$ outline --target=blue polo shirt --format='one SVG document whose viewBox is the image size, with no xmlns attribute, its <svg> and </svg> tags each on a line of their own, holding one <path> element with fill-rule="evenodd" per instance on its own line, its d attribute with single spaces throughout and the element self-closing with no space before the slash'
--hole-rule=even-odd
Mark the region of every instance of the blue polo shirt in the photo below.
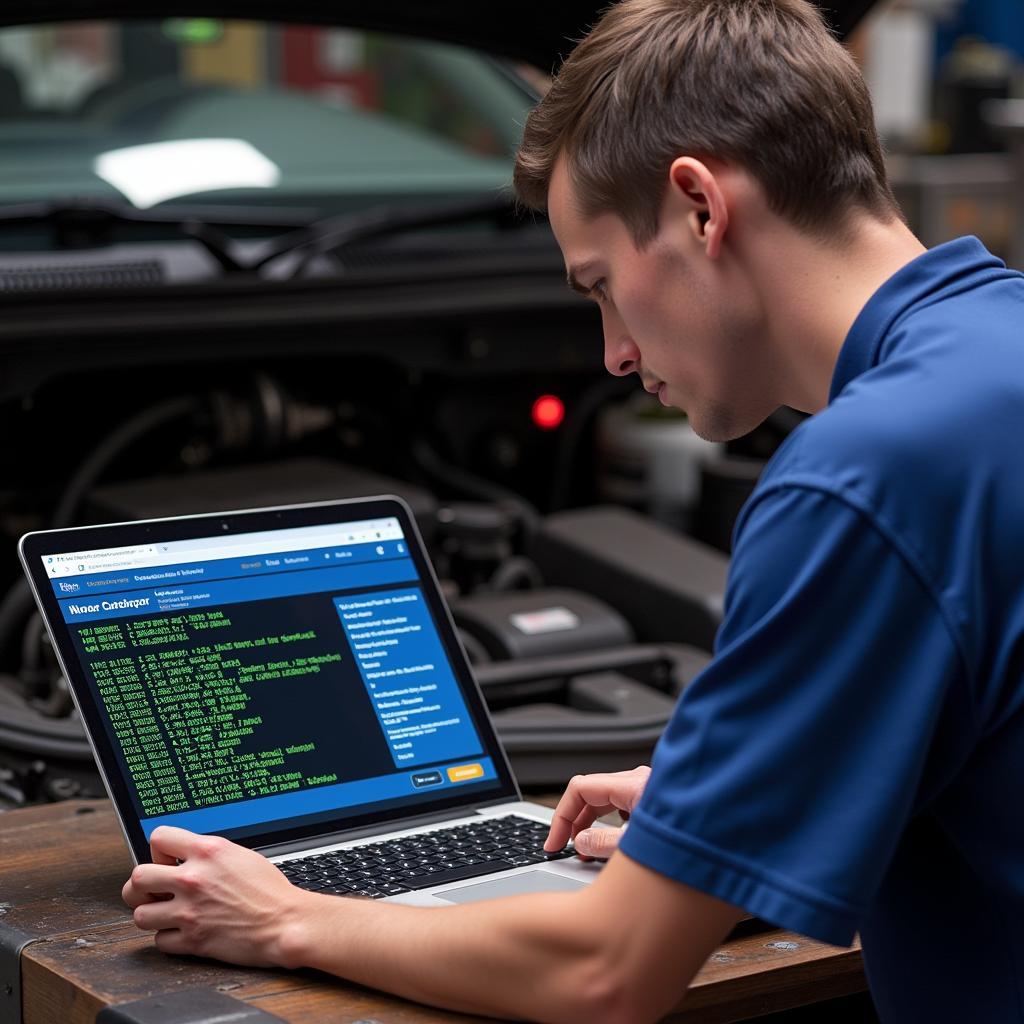
<svg viewBox="0 0 1024 1024">
<path fill-rule="evenodd" d="M 738 521 L 723 620 L 713 662 L 685 693 L 655 753 L 650 781 L 620 848 L 644 865 L 802 934 L 845 946 L 860 932 L 871 990 L 883 1021 L 1024 1021 L 1024 280 L 968 237 L 931 249 L 900 270 L 873 295 L 853 324 L 837 362 L 828 406 L 797 429 L 772 459 Z"/>
</svg>

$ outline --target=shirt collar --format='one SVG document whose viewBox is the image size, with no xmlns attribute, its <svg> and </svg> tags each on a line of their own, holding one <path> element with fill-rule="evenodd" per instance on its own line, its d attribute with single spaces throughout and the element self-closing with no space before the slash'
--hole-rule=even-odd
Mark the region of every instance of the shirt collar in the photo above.
<svg viewBox="0 0 1024 1024">
<path fill-rule="evenodd" d="M 989 253 L 977 238 L 968 236 L 935 247 L 918 256 L 885 281 L 869 299 L 853 323 L 841 348 L 830 387 L 829 404 L 854 379 L 880 362 L 882 343 L 896 319 L 912 307 L 955 281 L 962 285 L 966 277 L 977 272 L 1005 268 L 1005 264 Z"/>
</svg>

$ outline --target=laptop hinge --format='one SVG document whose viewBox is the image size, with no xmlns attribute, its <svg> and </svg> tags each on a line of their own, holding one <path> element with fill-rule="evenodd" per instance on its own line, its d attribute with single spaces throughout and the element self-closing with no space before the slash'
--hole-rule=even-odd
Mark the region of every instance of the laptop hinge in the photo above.
<svg viewBox="0 0 1024 1024">
<path fill-rule="evenodd" d="M 506 795 L 495 800 L 478 802 L 469 807 L 453 808 L 446 811 L 391 820 L 377 825 L 339 831 L 310 837 L 300 840 L 269 846 L 255 847 L 257 851 L 267 857 L 271 857 L 308 850 L 351 840 L 392 833 L 415 827 L 470 817 L 479 809 L 513 802 L 514 798 Z"/>
</svg>

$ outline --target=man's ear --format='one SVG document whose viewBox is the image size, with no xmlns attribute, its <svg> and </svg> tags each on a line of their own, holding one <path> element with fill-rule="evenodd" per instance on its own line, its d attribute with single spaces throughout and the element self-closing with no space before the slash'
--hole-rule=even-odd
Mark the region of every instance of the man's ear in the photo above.
<svg viewBox="0 0 1024 1024">
<path fill-rule="evenodd" d="M 672 163 L 669 174 L 671 186 L 690 209 L 689 218 L 694 235 L 704 245 L 708 258 L 718 259 L 724 236 L 728 226 L 728 209 L 723 192 L 715 175 L 703 162 L 691 157 L 679 157 Z"/>
</svg>

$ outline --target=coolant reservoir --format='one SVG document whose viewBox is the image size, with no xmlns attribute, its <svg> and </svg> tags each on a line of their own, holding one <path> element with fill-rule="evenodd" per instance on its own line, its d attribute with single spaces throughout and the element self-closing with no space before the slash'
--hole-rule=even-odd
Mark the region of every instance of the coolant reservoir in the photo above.
<svg viewBox="0 0 1024 1024">
<path fill-rule="evenodd" d="M 687 529 L 700 496 L 701 466 L 709 461 L 721 459 L 725 445 L 702 440 L 694 431 L 685 413 L 662 406 L 656 397 L 641 392 L 622 403 L 608 407 L 598 417 L 597 438 L 598 489 L 604 499 L 639 509 L 664 522 Z"/>
</svg>

